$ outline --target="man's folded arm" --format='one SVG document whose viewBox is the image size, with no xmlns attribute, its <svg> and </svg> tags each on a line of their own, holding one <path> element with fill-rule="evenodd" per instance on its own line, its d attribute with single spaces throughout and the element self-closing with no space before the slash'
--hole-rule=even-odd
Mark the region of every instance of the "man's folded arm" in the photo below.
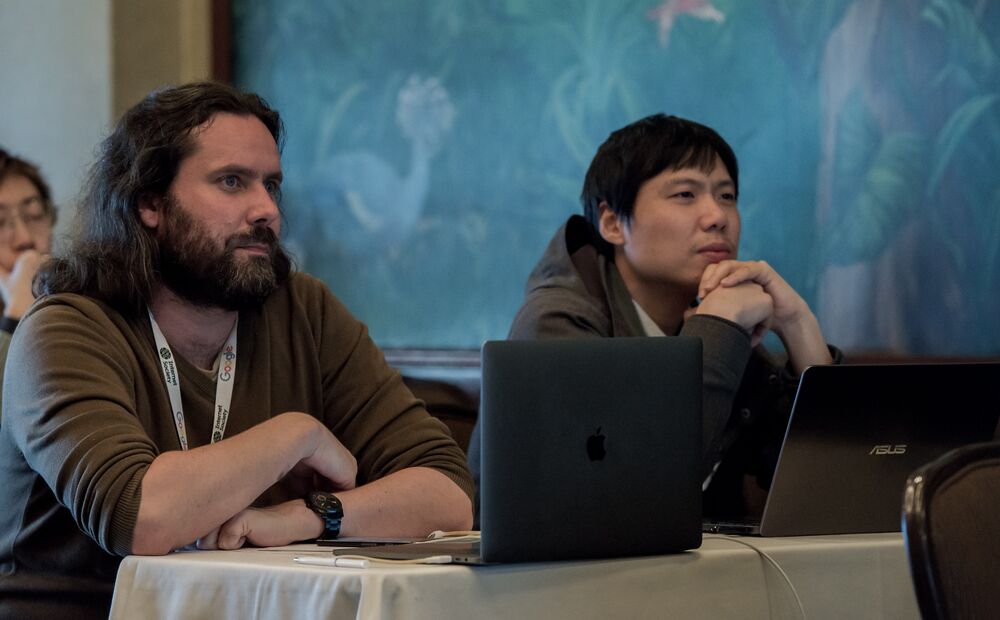
<svg viewBox="0 0 1000 620">
<path fill-rule="evenodd" d="M 337 494 L 345 511 L 340 531 L 344 536 L 397 536 L 422 537 L 437 529 L 449 531 L 469 529 L 471 523 L 470 500 L 462 488 L 451 479 L 434 469 L 415 467 L 401 470 L 367 485 Z M 319 537 L 324 531 L 324 523 L 302 499 L 295 499 L 267 507 L 246 509 L 198 541 L 198 547 L 206 549 L 237 549 L 248 543 L 260 546 L 274 546 Z"/>
<path fill-rule="evenodd" d="M 247 507 L 262 493 L 287 475 L 300 463 L 333 482 L 334 490 L 353 488 L 356 469 L 354 459 L 316 418 L 300 413 L 290 412 L 277 416 L 241 433 L 217 443 L 183 451 L 164 452 L 155 458 L 142 479 L 140 504 L 132 541 L 132 553 L 153 555 L 162 554 L 191 543 L 210 532 Z"/>
<path fill-rule="evenodd" d="M 341 535 L 400 536 L 424 537 L 434 530 L 469 530 L 472 525 L 472 503 L 468 494 L 451 479 L 437 470 L 424 467 L 409 467 L 352 490 L 337 494 L 345 507 Z"/>
</svg>

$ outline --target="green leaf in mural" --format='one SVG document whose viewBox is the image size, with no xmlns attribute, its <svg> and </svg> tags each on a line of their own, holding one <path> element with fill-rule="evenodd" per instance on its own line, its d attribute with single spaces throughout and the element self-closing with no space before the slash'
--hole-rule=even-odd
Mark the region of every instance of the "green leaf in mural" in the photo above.
<svg viewBox="0 0 1000 620">
<path fill-rule="evenodd" d="M 864 100 L 861 89 L 855 88 L 846 100 L 838 116 L 836 143 L 836 156 L 834 162 L 835 193 L 839 196 L 853 196 L 871 165 L 878 149 L 881 137 L 880 130 L 876 121 Z"/>
<path fill-rule="evenodd" d="M 949 64 L 957 64 L 972 70 L 978 81 L 985 81 L 997 69 L 1000 62 L 991 42 L 980 26 L 980 20 L 974 12 L 964 4 L 956 0 L 932 0 L 922 13 L 924 19 L 943 31 L 947 36 L 951 49 L 951 59 Z"/>
<path fill-rule="evenodd" d="M 854 200 L 848 202 L 829 238 L 827 251 L 831 261 L 838 264 L 848 264 L 876 259 L 884 252 L 907 221 L 915 216 L 922 199 L 927 157 L 927 139 L 913 132 L 897 132 L 886 136 L 881 142 Z"/>
<path fill-rule="evenodd" d="M 927 188 L 928 195 L 933 193 L 937 188 L 957 149 L 964 144 L 968 133 L 985 112 L 1000 100 L 1000 94 L 991 93 L 972 98 L 954 111 L 938 134 L 934 148 L 934 162 Z"/>
<path fill-rule="evenodd" d="M 559 133 L 575 161 L 582 166 L 588 165 L 591 148 L 590 142 L 581 130 L 583 124 L 582 117 L 583 113 L 579 104 L 580 98 L 575 96 L 572 92 L 580 80 L 581 68 L 574 66 L 565 70 L 562 75 L 558 77 L 553 85 L 551 103 L 553 110 L 553 114 Z"/>
</svg>

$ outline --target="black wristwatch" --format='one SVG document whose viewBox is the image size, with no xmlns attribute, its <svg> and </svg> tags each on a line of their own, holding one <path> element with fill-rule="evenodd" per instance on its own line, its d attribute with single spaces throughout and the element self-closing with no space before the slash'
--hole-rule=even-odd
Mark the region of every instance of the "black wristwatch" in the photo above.
<svg viewBox="0 0 1000 620">
<path fill-rule="evenodd" d="M 315 512 L 323 520 L 325 528 L 323 534 L 319 537 L 323 539 L 336 539 L 339 535 L 344 514 L 342 502 L 332 493 L 320 491 L 316 491 L 308 494 L 305 499 L 307 506 Z"/>
</svg>

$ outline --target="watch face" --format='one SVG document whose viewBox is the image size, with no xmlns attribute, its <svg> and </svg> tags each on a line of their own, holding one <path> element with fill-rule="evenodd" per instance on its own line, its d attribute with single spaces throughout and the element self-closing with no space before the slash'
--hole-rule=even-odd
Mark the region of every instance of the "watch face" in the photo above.
<svg viewBox="0 0 1000 620">
<path fill-rule="evenodd" d="M 331 515 L 342 516 L 342 506 L 340 500 L 332 493 L 319 491 L 309 494 L 309 503 L 316 511 Z"/>
<path fill-rule="evenodd" d="M 307 497 L 307 505 L 320 516 L 324 523 L 325 530 L 321 538 L 326 539 L 333 539 L 339 536 L 341 521 L 344 515 L 342 505 L 339 499 L 333 493 L 318 491 L 310 493 Z"/>
</svg>

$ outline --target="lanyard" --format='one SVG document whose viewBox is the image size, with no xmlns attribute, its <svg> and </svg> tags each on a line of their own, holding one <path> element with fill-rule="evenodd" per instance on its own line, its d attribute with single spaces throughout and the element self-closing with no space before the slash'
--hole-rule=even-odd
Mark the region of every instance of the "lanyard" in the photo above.
<svg viewBox="0 0 1000 620">
<path fill-rule="evenodd" d="M 216 384 L 216 397 L 211 444 L 220 441 L 224 434 L 230 409 L 236 365 L 238 320 L 233 327 L 217 361 L 218 369 Z M 179 376 L 171 349 L 154 318 L 151 311 L 147 310 L 149 315 L 164 378 L 168 392 L 178 437 L 182 450 L 188 450 L 188 443 L 181 397 Z"/>
</svg>

